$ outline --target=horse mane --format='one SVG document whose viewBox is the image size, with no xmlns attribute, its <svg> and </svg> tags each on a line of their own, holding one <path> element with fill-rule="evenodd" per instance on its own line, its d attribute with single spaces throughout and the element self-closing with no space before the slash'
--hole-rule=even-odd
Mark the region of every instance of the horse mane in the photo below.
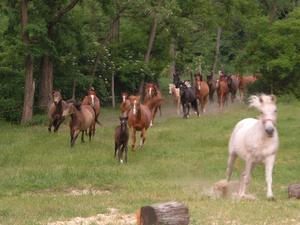
<svg viewBox="0 0 300 225">
<path fill-rule="evenodd" d="M 261 105 L 264 104 L 275 104 L 276 100 L 276 97 L 273 95 L 268 95 L 262 94 L 260 95 L 254 95 L 250 96 L 249 101 L 249 106 L 252 107 L 259 109 L 260 109 Z"/>
</svg>

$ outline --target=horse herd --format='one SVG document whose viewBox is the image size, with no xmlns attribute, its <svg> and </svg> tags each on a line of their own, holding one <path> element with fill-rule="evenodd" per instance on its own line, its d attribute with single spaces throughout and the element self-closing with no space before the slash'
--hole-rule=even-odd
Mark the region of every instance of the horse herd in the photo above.
<svg viewBox="0 0 300 225">
<path fill-rule="evenodd" d="M 273 198 L 272 185 L 272 173 L 279 142 L 278 134 L 276 128 L 277 113 L 276 106 L 276 98 L 272 95 L 261 95 L 250 97 L 250 106 L 257 108 L 261 113 L 258 119 L 248 118 L 237 123 L 231 135 L 229 143 L 229 155 L 227 167 L 227 181 L 229 182 L 232 172 L 234 162 L 238 156 L 245 160 L 245 170 L 241 177 L 238 195 L 241 199 L 246 196 L 246 188 L 249 183 L 251 172 L 255 165 L 260 162 L 264 163 L 266 168 L 267 198 Z M 120 124 L 115 130 L 115 151 L 114 155 L 120 163 L 127 162 L 129 131 L 130 127 L 132 140 L 131 144 L 132 150 L 135 150 L 136 140 L 136 132 L 140 130 L 141 134 L 140 147 L 142 147 L 146 139 L 146 133 L 147 129 L 153 126 L 155 117 L 159 110 L 161 114 L 161 106 L 164 100 L 157 85 L 152 83 L 146 83 L 142 102 L 141 96 L 133 95 L 129 96 L 127 92 L 122 93 Z M 217 91 L 220 108 L 224 99 L 227 100 L 228 93 L 231 93 L 231 99 L 233 102 L 238 88 L 242 96 L 244 92 L 246 85 L 256 80 L 255 76 L 242 78 L 238 76 L 224 76 L 215 81 L 209 77 L 207 82 L 204 82 L 200 74 L 196 74 L 195 79 L 195 86 L 192 86 L 189 81 L 182 81 L 175 77 L 174 83 L 169 85 L 169 92 L 174 95 L 177 103 L 177 113 L 180 113 L 180 102 L 182 105 L 184 118 L 189 117 L 189 107 L 192 106 L 199 116 L 198 104 L 198 100 L 201 106 L 201 113 L 205 112 L 205 107 L 209 98 L 213 101 L 212 91 Z M 72 148 L 80 132 L 82 132 L 81 141 L 84 142 L 84 136 L 88 134 L 90 140 L 95 135 L 96 123 L 100 124 L 98 120 L 100 113 L 100 101 L 94 89 L 90 88 L 81 103 L 78 103 L 73 100 L 64 101 L 59 91 L 53 91 L 53 102 L 49 109 L 49 115 L 50 121 L 48 129 L 51 133 L 52 127 L 55 133 L 66 117 L 70 116 L 70 142 Z"/>
</svg>

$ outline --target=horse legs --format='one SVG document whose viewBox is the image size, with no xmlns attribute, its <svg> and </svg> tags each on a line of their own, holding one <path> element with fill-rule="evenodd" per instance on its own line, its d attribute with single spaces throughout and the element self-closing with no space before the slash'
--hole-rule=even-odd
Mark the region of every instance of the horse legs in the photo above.
<svg viewBox="0 0 300 225">
<path fill-rule="evenodd" d="M 124 149 L 125 147 L 125 163 L 127 163 L 128 147 L 126 142 Z"/>
<path fill-rule="evenodd" d="M 199 116 L 200 116 L 199 112 L 197 99 L 195 99 L 191 104 L 194 110 L 196 111 L 198 117 Z"/>
<path fill-rule="evenodd" d="M 246 166 L 245 170 L 242 175 L 241 178 L 239 191 L 239 195 L 242 199 L 245 195 L 246 189 L 248 184 L 249 184 L 250 181 L 251 171 L 253 167 L 253 163 L 251 159 L 247 159 L 246 162 Z"/>
<path fill-rule="evenodd" d="M 121 145 L 120 146 L 118 152 L 118 161 L 121 163 L 123 163 L 122 157 L 124 149 L 124 144 L 123 144 Z"/>
<path fill-rule="evenodd" d="M 76 140 L 78 136 L 80 131 L 79 130 L 75 130 L 72 132 L 71 141 L 71 147 L 73 147 Z"/>
<path fill-rule="evenodd" d="M 143 147 L 146 137 L 146 130 L 144 127 L 141 132 L 141 136 L 139 137 L 141 137 L 140 142 L 140 147 Z"/>
<path fill-rule="evenodd" d="M 86 142 L 84 140 L 84 132 L 86 131 L 82 131 L 81 139 L 81 143 L 82 143 Z"/>
<path fill-rule="evenodd" d="M 64 120 L 63 118 L 58 118 L 60 119 L 57 119 L 55 124 L 54 127 L 54 132 L 57 132 L 58 129 L 61 124 Z"/>
<path fill-rule="evenodd" d="M 116 158 L 116 155 L 118 150 L 118 146 L 119 146 L 117 142 L 115 142 L 115 147 L 114 158 Z"/>
<path fill-rule="evenodd" d="M 50 120 L 48 128 L 48 131 L 51 132 L 52 124 L 53 126 L 53 120 L 51 118 Z"/>
<path fill-rule="evenodd" d="M 230 153 L 229 156 L 227 164 L 226 176 L 226 180 L 229 182 L 231 177 L 234 163 L 237 157 L 238 156 L 234 153 Z"/>
<path fill-rule="evenodd" d="M 265 172 L 267 187 L 267 198 L 269 199 L 273 199 L 272 184 L 272 173 L 275 160 L 275 155 L 273 155 L 266 158 L 265 163 Z"/>
<path fill-rule="evenodd" d="M 185 103 L 182 104 L 183 112 L 184 116 L 182 117 L 187 118 L 187 114 L 186 110 L 187 104 Z"/>
<path fill-rule="evenodd" d="M 177 99 L 177 115 L 180 115 L 180 101 L 181 100 Z"/>
<path fill-rule="evenodd" d="M 136 136 L 136 129 L 134 128 L 132 128 L 132 133 L 131 131 L 132 135 L 132 146 L 131 150 L 134 151 L 135 151 Z"/>
</svg>

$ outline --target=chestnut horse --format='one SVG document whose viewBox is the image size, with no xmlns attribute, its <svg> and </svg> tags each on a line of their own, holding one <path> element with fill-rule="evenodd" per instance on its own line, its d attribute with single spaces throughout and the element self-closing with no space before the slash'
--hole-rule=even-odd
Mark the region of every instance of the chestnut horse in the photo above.
<svg viewBox="0 0 300 225">
<path fill-rule="evenodd" d="M 239 89 L 241 101 L 243 100 L 244 96 L 246 90 L 248 85 L 251 84 L 257 80 L 257 76 L 253 75 L 248 75 L 250 76 L 241 76 L 240 78 Z"/>
<path fill-rule="evenodd" d="M 130 102 L 128 98 L 128 93 L 126 92 L 122 92 L 121 94 L 122 98 L 122 102 L 120 106 L 121 112 L 123 116 L 127 116 L 128 113 L 130 109 Z"/>
<path fill-rule="evenodd" d="M 94 130 L 96 120 L 95 119 L 95 110 L 89 105 L 80 105 L 72 103 L 67 106 L 63 111 L 63 117 L 69 116 L 70 115 L 71 116 L 70 127 L 70 134 L 71 138 L 70 142 L 72 148 L 80 132 L 82 132 L 82 134 L 81 141 L 84 142 L 84 132 L 90 131 L 89 132 L 89 140 L 91 140 L 92 133 Z"/>
<path fill-rule="evenodd" d="M 196 77 L 195 81 L 196 95 L 200 103 L 201 107 L 201 113 L 205 113 L 206 109 L 207 101 L 208 103 L 209 89 L 208 84 L 204 81 L 203 81 Z"/>
<path fill-rule="evenodd" d="M 101 123 L 98 120 L 98 119 L 100 112 L 100 101 L 96 94 L 96 93 L 93 87 L 92 87 L 88 90 L 87 95 L 88 96 L 85 96 L 81 104 L 84 105 L 90 105 L 93 109 L 95 113 L 95 122 L 99 124 Z M 94 126 L 92 130 L 92 134 L 94 137 L 95 133 L 95 124 L 94 122 Z"/>
<path fill-rule="evenodd" d="M 173 96 L 174 98 L 174 102 L 176 103 L 177 109 L 177 115 L 180 115 L 180 103 L 181 105 L 180 98 L 180 89 L 178 88 L 176 88 L 175 84 L 169 84 L 169 94 Z"/>
<path fill-rule="evenodd" d="M 160 98 L 161 100 L 162 96 L 161 93 L 158 88 L 156 84 L 150 83 L 146 83 L 145 88 L 144 104 L 146 104 L 151 100 L 154 98 Z M 158 104 L 151 109 L 152 118 L 151 121 L 150 126 L 152 126 L 154 122 L 154 120 L 158 109 L 160 112 L 160 116 L 161 114 L 161 103 L 163 102 L 158 102 Z"/>
<path fill-rule="evenodd" d="M 128 114 L 128 124 L 131 129 L 132 141 L 132 150 L 135 150 L 136 136 L 136 131 L 141 131 L 141 134 L 140 147 L 142 147 L 146 139 L 146 131 L 150 126 L 152 117 L 152 113 L 151 112 L 154 108 L 155 107 L 162 102 L 162 98 L 155 97 L 149 100 L 145 105 L 140 103 L 140 96 L 131 96 L 129 97 L 130 103 L 130 110 Z"/>
<path fill-rule="evenodd" d="M 225 102 L 227 102 L 227 96 L 229 92 L 228 84 L 227 81 L 227 77 L 223 76 L 218 80 L 216 85 L 218 98 L 219 108 L 222 112 Z"/>
</svg>

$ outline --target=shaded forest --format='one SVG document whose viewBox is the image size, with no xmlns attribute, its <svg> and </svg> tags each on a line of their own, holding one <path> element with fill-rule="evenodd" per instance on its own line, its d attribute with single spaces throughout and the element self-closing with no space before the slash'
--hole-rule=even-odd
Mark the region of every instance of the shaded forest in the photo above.
<svg viewBox="0 0 300 225">
<path fill-rule="evenodd" d="M 118 103 L 120 92 L 137 93 L 145 81 L 157 82 L 160 77 L 172 77 L 176 67 L 182 74 L 191 74 L 199 70 L 204 76 L 211 74 L 216 75 L 218 70 L 224 69 L 225 73 L 242 75 L 259 73 L 262 77 L 255 87 L 257 91 L 273 92 L 278 95 L 287 94 L 300 98 L 300 8 L 297 0 L 96 0 L 3 0 L 0 4 L 0 117 L 10 121 L 27 122 L 31 120 L 33 115 L 44 112 L 51 101 L 52 90 L 61 89 L 65 99 L 72 98 L 81 99 L 85 94 L 88 87 L 92 85 L 97 91 L 103 105 L 109 105 Z"/>
</svg>

